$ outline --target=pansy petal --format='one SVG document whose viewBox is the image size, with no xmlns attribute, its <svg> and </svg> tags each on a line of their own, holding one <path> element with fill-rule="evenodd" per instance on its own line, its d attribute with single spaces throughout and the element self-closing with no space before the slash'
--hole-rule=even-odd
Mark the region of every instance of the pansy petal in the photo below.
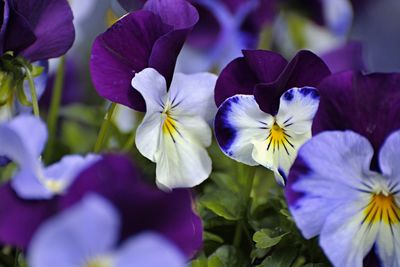
<svg viewBox="0 0 400 267">
<path fill-rule="evenodd" d="M 273 118 L 272 116 L 261 111 L 253 96 L 241 95 L 236 95 L 224 101 L 218 110 L 214 124 L 216 138 L 221 149 L 228 156 L 240 162 L 253 166 L 259 164 L 252 158 L 253 142 L 255 140 L 265 140 L 268 135 L 268 130 L 273 123 Z"/>
<path fill-rule="evenodd" d="M 335 208 L 348 203 L 355 199 L 359 198 L 366 186 L 368 186 L 362 179 L 370 176 L 369 165 L 373 154 L 373 150 L 369 142 L 364 137 L 352 132 L 339 132 L 333 131 L 319 134 L 303 145 L 299 151 L 298 156 L 290 172 L 286 189 L 286 195 L 290 210 L 294 218 L 296 223 L 306 238 L 311 238 L 321 233 L 323 226 L 328 215 L 332 213 Z"/>
<path fill-rule="evenodd" d="M 400 131 L 395 131 L 387 137 L 386 141 L 381 148 L 379 154 L 379 166 L 382 173 L 390 177 L 394 183 L 400 183 L 400 167 L 398 163 L 400 159 L 400 152 L 398 148 L 400 144 Z M 400 184 L 399 187 L 400 190 Z"/>
<path fill-rule="evenodd" d="M 291 133 L 298 134 L 306 134 L 308 133 L 311 137 L 311 128 L 313 119 L 318 108 L 319 100 L 319 96 L 318 92 L 315 88 L 311 87 L 303 87 L 301 88 L 293 88 L 285 92 L 280 99 L 280 107 L 278 113 L 276 117 L 277 123 L 289 133 L 289 136 Z"/>
<path fill-rule="evenodd" d="M 31 115 L 20 115 L 8 123 L 8 126 L 17 133 L 29 152 L 35 157 L 39 157 L 45 146 L 47 139 L 47 130 L 46 126 L 43 121 Z"/>
<path fill-rule="evenodd" d="M 119 215 L 112 205 L 103 198 L 97 195 L 89 195 L 76 205 L 50 219 L 41 225 L 35 234 L 29 247 L 28 261 L 31 267 L 49 267 L 58 266 L 62 267 L 83 266 L 89 260 L 103 254 L 110 252 L 114 247 L 118 240 L 118 235 L 120 228 Z"/>
<path fill-rule="evenodd" d="M 176 73 L 173 78 L 169 91 L 170 99 L 172 99 L 171 105 L 176 105 L 177 112 L 173 112 L 179 117 L 179 114 L 186 115 L 193 115 L 200 116 L 208 122 L 211 122 L 214 118 L 217 108 L 213 100 L 215 84 L 217 79 L 216 75 L 209 73 L 199 73 L 188 75 L 180 73 Z"/>
<path fill-rule="evenodd" d="M 140 93 L 131 87 L 131 81 L 135 74 L 149 66 L 148 61 L 152 52 L 152 48 L 157 39 L 172 30 L 172 26 L 164 24 L 158 16 L 148 11 L 142 10 L 141 11 L 133 12 L 117 21 L 113 26 L 104 33 L 97 37 L 93 45 L 90 66 L 91 76 L 95 87 L 98 93 L 102 96 L 114 102 L 125 105 L 139 111 L 146 111 L 145 103 Z"/>
<path fill-rule="evenodd" d="M 254 94 L 258 104 L 260 105 L 260 109 L 267 113 L 275 115 L 279 109 L 279 99 L 284 92 L 289 89 L 295 87 L 303 87 L 307 86 L 316 87 L 322 79 L 330 74 L 330 70 L 322 60 L 310 51 L 302 50 L 296 54 L 296 55 L 288 64 L 277 79 L 273 82 L 260 84 L 255 87 Z"/>
<path fill-rule="evenodd" d="M 200 218 L 193 209 L 191 195 L 188 190 L 175 190 L 170 193 L 165 193 L 160 190 L 141 181 L 141 176 L 131 162 L 126 157 L 114 155 L 104 155 L 102 159 L 83 171 L 71 186 L 68 194 L 62 197 L 61 207 L 68 207 L 78 201 L 85 196 L 88 191 L 94 192 L 103 196 L 109 200 L 119 211 L 121 215 L 122 229 L 122 235 L 121 240 L 146 230 L 157 232 L 165 236 L 174 243 L 184 252 L 187 257 L 192 257 L 202 245 L 202 227 Z"/>
<path fill-rule="evenodd" d="M 159 148 L 155 156 L 157 165 L 156 170 L 156 178 L 159 186 L 168 190 L 175 188 L 182 188 L 193 187 L 199 184 L 209 177 L 212 168 L 211 164 L 211 160 L 203 144 L 201 144 L 196 135 L 200 135 L 208 136 L 211 140 L 211 131 L 205 122 L 202 123 L 202 118 L 192 118 L 191 126 L 197 122 L 199 126 L 196 128 L 199 132 L 194 135 L 186 129 L 184 124 L 179 121 L 175 122 L 177 127 L 172 129 L 168 126 L 165 126 L 166 122 L 164 122 L 163 131 L 160 140 Z"/>
<path fill-rule="evenodd" d="M 398 223 L 393 225 L 382 223 L 380 226 L 380 230 L 378 234 L 376 245 L 376 251 L 378 254 L 383 266 L 400 267 L 400 224 Z"/>
<path fill-rule="evenodd" d="M 342 71 L 355 70 L 365 70 L 365 64 L 363 60 L 362 49 L 362 44 L 359 42 L 353 41 L 347 43 L 344 45 L 321 55 L 321 57 L 328 66 L 332 73 L 337 73 Z"/>
<path fill-rule="evenodd" d="M 21 54 L 26 58 L 33 62 L 39 60 L 59 57 L 67 52 L 72 45 L 75 37 L 75 33 L 73 23 L 73 13 L 67 0 L 45 0 L 17 1 L 13 0 L 15 8 L 20 14 L 22 14 L 33 30 L 35 37 L 35 41 L 28 47 L 21 51 Z"/>
<path fill-rule="evenodd" d="M 49 199 L 53 197 L 54 193 L 45 187 L 45 186 L 40 180 L 37 173 L 32 172 L 32 170 L 28 169 L 21 169 L 13 178 L 11 181 L 11 185 L 19 197 L 23 199 Z"/>
<path fill-rule="evenodd" d="M 318 87 L 320 98 L 320 105 L 313 123 L 313 133 L 316 134 L 323 131 L 336 130 L 352 130 L 364 136 L 370 141 L 374 148 L 376 153 L 382 145 L 389 134 L 394 131 L 400 128 L 400 107 L 398 104 L 400 100 L 400 91 L 398 86 L 400 83 L 400 74 L 374 74 L 364 75 L 358 72 L 341 72 L 343 73 L 334 74 L 324 79 Z M 377 162 L 373 162 L 374 168 L 377 168 Z"/>
<path fill-rule="evenodd" d="M 135 75 L 131 83 L 132 87 L 136 89 L 140 93 L 144 100 L 146 104 L 146 114 L 158 113 L 163 111 L 163 104 L 165 101 L 167 91 L 167 87 L 165 79 L 158 71 L 152 68 L 146 68 Z"/>
<path fill-rule="evenodd" d="M 171 243 L 160 235 L 150 232 L 146 232 L 131 238 L 125 242 L 115 255 L 116 259 L 116 266 L 121 267 L 131 267 L 133 262 L 138 265 L 149 267 L 158 267 L 162 266 L 175 267 L 186 267 L 186 260 L 182 253 Z"/>
<path fill-rule="evenodd" d="M 146 115 L 141 123 L 138 127 L 136 131 L 135 142 L 137 148 L 141 154 L 150 160 L 154 162 L 156 161 L 155 155 L 159 146 L 160 141 L 161 127 L 162 123 L 163 123 L 161 115 L 156 113 L 151 114 L 146 114 Z"/>
</svg>

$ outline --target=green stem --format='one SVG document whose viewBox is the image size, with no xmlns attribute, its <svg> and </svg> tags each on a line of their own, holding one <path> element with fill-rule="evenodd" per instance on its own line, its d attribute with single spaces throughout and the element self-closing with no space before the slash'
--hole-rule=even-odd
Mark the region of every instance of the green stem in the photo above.
<svg viewBox="0 0 400 267">
<path fill-rule="evenodd" d="M 235 230 L 233 242 L 233 244 L 235 247 L 239 247 L 241 242 L 242 234 L 242 228 L 241 221 L 239 220 L 236 225 Z"/>
<path fill-rule="evenodd" d="M 54 82 L 51 100 L 49 111 L 47 118 L 47 122 L 49 133 L 49 137 L 47 147 L 45 154 L 45 159 L 50 159 L 52 156 L 56 138 L 57 125 L 57 121 L 59 113 L 59 109 L 61 101 L 65 72 L 64 74 L 65 66 L 65 57 L 61 57 L 59 64 L 57 69 L 56 78 Z"/>
<path fill-rule="evenodd" d="M 116 103 L 112 103 L 109 108 L 106 114 L 100 129 L 95 145 L 94 150 L 95 153 L 99 153 L 100 152 L 102 148 L 104 143 L 107 141 L 108 133 L 109 128 L 113 114 L 116 108 Z"/>
<path fill-rule="evenodd" d="M 124 145 L 122 151 L 124 152 L 128 152 L 134 144 L 135 142 L 136 132 L 136 128 L 132 130 L 132 132 L 127 141 Z"/>
<path fill-rule="evenodd" d="M 40 115 L 38 102 L 35 85 L 34 82 L 31 72 L 28 67 L 25 67 L 26 72 L 29 84 L 31 95 L 31 100 L 33 108 L 34 115 L 39 118 L 40 118 Z"/>
</svg>

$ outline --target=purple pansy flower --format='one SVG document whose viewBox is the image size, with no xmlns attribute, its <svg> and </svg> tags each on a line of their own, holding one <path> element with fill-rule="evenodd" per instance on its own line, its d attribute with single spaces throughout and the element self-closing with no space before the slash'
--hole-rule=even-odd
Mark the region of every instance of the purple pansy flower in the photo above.
<svg viewBox="0 0 400 267">
<path fill-rule="evenodd" d="M 400 74 L 377 74 L 363 75 L 357 72 L 344 72 L 325 78 L 318 87 L 320 94 L 320 106 L 314 121 L 313 130 L 317 135 L 301 147 L 297 158 L 290 171 L 286 192 L 289 208 L 297 225 L 307 239 L 319 235 L 320 244 L 334 266 L 363 266 L 363 260 L 368 254 L 368 259 L 378 257 L 381 266 L 389 267 L 400 266 L 400 175 L 398 164 L 400 153 L 398 149 L 400 142 L 400 116 L 398 104 L 400 100 Z"/>
<path fill-rule="evenodd" d="M 57 266 L 61 267 L 76 266 L 91 267 L 95 266 L 114 267 L 126 267 L 136 265 L 151 267 L 167 266 L 174 267 L 186 267 L 186 260 L 182 252 L 169 241 L 160 235 L 152 232 L 145 232 L 131 237 L 119 245 L 119 238 L 121 226 L 121 221 L 117 209 L 105 199 L 98 195 L 91 194 L 72 207 L 53 217 L 44 223 L 35 234 L 28 250 L 28 264 L 33 267 L 50 267 Z"/>
<path fill-rule="evenodd" d="M 233 61 L 224 69 L 219 78 L 215 90 L 215 98 L 217 105 L 220 105 L 215 119 L 215 133 L 218 143 L 225 154 L 238 161 L 252 166 L 260 164 L 274 171 L 279 183 L 284 184 L 289 169 L 296 156 L 296 151 L 311 135 L 311 124 L 319 102 L 318 92 L 314 87 L 326 76 L 330 73 L 328 68 L 320 58 L 308 51 L 300 51 L 289 63 L 278 54 L 267 51 L 256 50 L 254 51 L 244 51 L 244 56 Z"/>
<path fill-rule="evenodd" d="M 182 250 L 188 258 L 193 256 L 202 245 L 202 227 L 200 217 L 194 212 L 190 192 L 186 190 L 175 190 L 171 193 L 167 194 L 147 184 L 140 180 L 140 174 L 128 159 L 122 156 L 112 155 L 104 155 L 101 159 L 83 171 L 65 193 L 50 200 L 28 200 L 19 198 L 8 183 L 0 187 L 0 193 L 2 197 L 2 204 L 0 208 L 0 243 L 9 244 L 22 248 L 26 248 L 35 232 L 43 221 L 80 201 L 89 192 L 95 193 L 107 199 L 119 212 L 121 216 L 121 233 L 120 240 L 123 241 L 132 235 L 146 231 L 157 232 L 170 240 Z"/>
<path fill-rule="evenodd" d="M 64 54 L 72 45 L 74 38 L 73 15 L 67 0 L 7 0 L 1 2 L 2 22 L 0 32 L 0 54 L 10 51 L 22 56 L 32 62 L 40 60 L 58 57 Z"/>
<path fill-rule="evenodd" d="M 189 32 L 198 20 L 198 14 L 195 8 L 183 0 L 151 0 L 146 2 L 143 10 L 130 13 L 118 21 L 104 33 L 97 37 L 93 45 L 90 67 L 93 82 L 98 93 L 102 96 L 114 102 L 125 105 L 139 111 L 146 111 L 145 102 L 140 93 L 131 87 L 131 81 L 136 73 L 148 67 L 154 68 L 170 83 L 173 75 L 176 59 Z"/>
</svg>

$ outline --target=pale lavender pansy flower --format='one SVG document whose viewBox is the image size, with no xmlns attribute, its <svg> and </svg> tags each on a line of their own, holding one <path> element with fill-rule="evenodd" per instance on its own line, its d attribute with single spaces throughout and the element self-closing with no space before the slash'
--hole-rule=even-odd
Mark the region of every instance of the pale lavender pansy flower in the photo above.
<svg viewBox="0 0 400 267">
<path fill-rule="evenodd" d="M 200 73 L 189 75 L 179 73 L 175 74 L 168 90 L 165 78 L 154 69 L 148 68 L 136 74 L 132 81 L 132 86 L 142 94 L 146 104 L 146 114 L 136 133 L 136 145 L 141 154 L 157 164 L 156 171 L 156 179 L 159 187 L 167 190 L 172 188 L 189 187 L 195 186 L 206 180 L 211 172 L 211 160 L 205 148 L 211 145 L 211 130 L 208 123 L 212 121 L 216 111 L 216 107 L 213 100 L 213 90 L 217 79 L 216 75 L 209 73 Z"/>
<path fill-rule="evenodd" d="M 69 155 L 65 156 L 58 162 L 46 167 L 44 167 L 41 161 L 41 152 L 43 151 L 47 138 L 47 130 L 45 124 L 39 119 L 31 115 L 21 115 L 9 121 L 0 125 L 0 155 L 8 158 L 16 163 L 19 167 L 18 171 L 12 179 L 11 184 L 13 188 L 21 198 L 32 199 L 46 199 L 51 198 L 55 195 L 62 194 L 73 181 L 80 171 L 98 159 L 100 157 L 93 155 L 89 155 L 85 157 L 77 155 Z"/>
<path fill-rule="evenodd" d="M 119 213 L 111 203 L 99 195 L 91 194 L 82 199 L 79 203 L 46 221 L 36 232 L 28 249 L 28 262 L 31 267 L 73 267 L 77 266 L 88 267 L 125 267 L 132 266 L 155 267 L 165 266 L 174 267 L 182 267 L 186 266 L 184 254 L 171 242 L 159 234 L 151 232 L 143 232 L 132 236 L 119 245 L 121 226 Z"/>
<path fill-rule="evenodd" d="M 364 137 L 352 131 L 330 131 L 321 133 L 314 137 L 301 148 L 297 159 L 290 173 L 289 180 L 286 191 L 289 207 L 296 223 L 306 238 L 310 238 L 319 235 L 320 245 L 334 266 L 341 267 L 345 266 L 358 267 L 363 266 L 363 258 L 373 249 L 380 260 L 381 266 L 388 267 L 400 267 L 400 169 L 398 165 L 400 157 L 400 131 L 393 132 L 383 144 L 378 154 L 378 160 L 380 171 L 371 170 L 371 161 L 374 155 L 374 149 L 371 143 Z"/>
</svg>

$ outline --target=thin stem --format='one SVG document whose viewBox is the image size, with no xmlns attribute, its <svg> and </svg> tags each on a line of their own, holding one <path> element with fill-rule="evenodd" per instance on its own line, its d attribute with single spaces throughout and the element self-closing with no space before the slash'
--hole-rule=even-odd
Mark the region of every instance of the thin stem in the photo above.
<svg viewBox="0 0 400 267">
<path fill-rule="evenodd" d="M 29 84 L 31 95 L 31 100 L 33 108 L 34 115 L 39 118 L 40 118 L 40 115 L 38 102 L 35 85 L 33 79 L 31 72 L 28 67 L 25 67 L 26 72 Z"/>
<path fill-rule="evenodd" d="M 233 242 L 233 244 L 235 247 L 239 247 L 241 242 L 242 234 L 242 228 L 241 221 L 239 220 L 236 225 L 235 230 Z"/>
<path fill-rule="evenodd" d="M 128 152 L 134 144 L 135 142 L 136 132 L 136 128 L 132 130 L 132 132 L 129 137 L 127 141 L 124 145 L 122 150 L 125 152 Z"/>
<path fill-rule="evenodd" d="M 65 66 L 65 57 L 61 57 L 57 70 L 56 77 L 54 82 L 51 100 L 49 111 L 47 118 L 47 123 L 49 131 L 49 136 L 47 148 L 45 154 L 45 159 L 50 159 L 52 156 L 56 138 L 57 124 L 58 117 L 59 113 L 59 109 L 61 101 L 64 81 L 65 73 L 64 74 Z"/>
<path fill-rule="evenodd" d="M 109 128 L 112 117 L 116 108 L 116 103 L 111 103 L 111 104 L 105 116 L 98 135 L 95 145 L 94 150 L 95 153 L 99 153 L 101 150 L 104 144 L 107 141 L 108 133 Z"/>
</svg>

